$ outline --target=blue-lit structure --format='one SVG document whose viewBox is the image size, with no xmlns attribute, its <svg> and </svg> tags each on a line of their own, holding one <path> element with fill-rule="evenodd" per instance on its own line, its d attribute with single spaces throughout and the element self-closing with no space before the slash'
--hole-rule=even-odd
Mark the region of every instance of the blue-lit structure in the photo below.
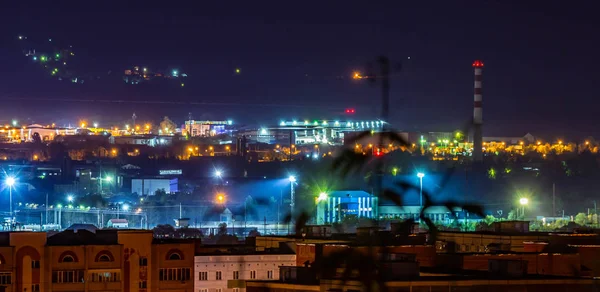
<svg viewBox="0 0 600 292">
<path fill-rule="evenodd" d="M 315 199 L 317 205 L 316 212 L 316 223 L 319 224 L 335 223 L 340 221 L 347 216 L 352 215 L 359 217 L 373 218 L 377 216 L 377 206 L 378 202 L 377 197 L 364 191 L 350 190 L 352 191 L 334 191 L 321 195 Z"/>
<path fill-rule="evenodd" d="M 344 141 L 344 133 L 368 131 L 378 132 L 382 130 L 386 122 L 380 120 L 360 121 L 320 120 L 293 120 L 291 121 L 281 121 L 276 125 L 269 126 L 256 129 L 248 129 L 239 131 L 238 134 L 246 136 L 250 141 L 254 142 L 270 144 L 294 144 L 298 145 L 309 144 L 319 144 L 342 145 Z"/>
</svg>

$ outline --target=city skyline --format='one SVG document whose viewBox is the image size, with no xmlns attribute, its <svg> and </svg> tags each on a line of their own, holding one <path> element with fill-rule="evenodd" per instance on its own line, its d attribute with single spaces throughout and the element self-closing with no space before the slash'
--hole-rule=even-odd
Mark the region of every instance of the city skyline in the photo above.
<svg viewBox="0 0 600 292">
<path fill-rule="evenodd" d="M 284 119 L 326 118 L 343 112 L 347 107 L 357 108 L 356 116 L 372 119 L 378 117 L 379 87 L 352 78 L 354 72 L 377 72 L 375 58 L 382 53 L 403 68 L 392 73 L 392 125 L 401 130 L 449 130 L 458 128 L 468 121 L 472 110 L 472 61 L 481 58 L 486 64 L 484 76 L 485 89 L 484 133 L 515 135 L 515 127 L 540 135 L 585 137 L 599 134 L 591 122 L 596 111 L 594 106 L 580 107 L 584 103 L 595 104 L 594 65 L 599 61 L 593 50 L 598 40 L 591 38 L 594 21 L 588 13 L 594 5 L 588 7 L 564 6 L 556 2 L 539 6 L 514 2 L 440 4 L 431 9 L 423 4 L 389 3 L 378 7 L 351 1 L 343 6 L 322 4 L 316 9 L 310 4 L 291 11 L 275 6 L 237 6 L 224 10 L 209 5 L 201 12 L 185 11 L 185 7 L 170 3 L 163 7 L 128 7 L 67 5 L 57 4 L 50 8 L 11 3 L 13 14 L 2 19 L 13 23 L 3 38 L 0 59 L 5 66 L 0 72 L 4 84 L 0 94 L 0 100 L 7 106 L 0 114 L 20 119 L 49 120 L 58 112 L 84 118 L 97 116 L 126 119 L 133 112 L 158 119 L 164 116 L 183 121 L 191 111 L 196 118 L 228 118 L 249 123 L 262 123 Z M 100 81 L 81 84 L 58 81 L 24 57 L 19 46 L 19 36 L 40 40 L 46 39 L 71 45 L 84 70 L 103 76 Z M 163 69 L 174 68 L 188 74 L 184 85 L 152 82 L 132 86 L 122 82 L 122 71 L 137 65 Z M 164 102 L 154 105 L 135 102 Z"/>
</svg>

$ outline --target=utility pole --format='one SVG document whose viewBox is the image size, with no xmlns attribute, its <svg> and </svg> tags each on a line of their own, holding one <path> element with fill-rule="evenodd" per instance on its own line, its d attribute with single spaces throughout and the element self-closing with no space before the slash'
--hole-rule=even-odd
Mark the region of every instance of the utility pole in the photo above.
<svg viewBox="0 0 600 292">
<path fill-rule="evenodd" d="M 179 219 L 183 218 L 182 217 L 182 205 L 183 204 L 179 203 Z"/>
<path fill-rule="evenodd" d="M 48 193 L 46 193 L 46 198 L 45 196 L 46 201 L 45 208 L 45 223 L 48 224 Z"/>
<path fill-rule="evenodd" d="M 135 133 L 136 127 L 136 121 L 137 117 L 135 113 L 135 111 L 132 116 L 133 126 L 132 124 L 132 129 Z"/>
<path fill-rule="evenodd" d="M 189 112 L 188 117 L 188 138 L 191 138 L 192 136 L 192 114 L 193 113 Z"/>
</svg>

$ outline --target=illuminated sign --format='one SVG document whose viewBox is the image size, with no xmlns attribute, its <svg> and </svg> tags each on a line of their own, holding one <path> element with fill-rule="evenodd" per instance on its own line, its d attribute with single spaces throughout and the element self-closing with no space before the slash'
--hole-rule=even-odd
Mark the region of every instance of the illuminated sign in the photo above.
<svg viewBox="0 0 600 292">
<path fill-rule="evenodd" d="M 178 169 L 174 170 L 159 170 L 159 174 L 162 175 L 180 175 L 182 174 L 182 170 L 181 169 Z"/>
</svg>

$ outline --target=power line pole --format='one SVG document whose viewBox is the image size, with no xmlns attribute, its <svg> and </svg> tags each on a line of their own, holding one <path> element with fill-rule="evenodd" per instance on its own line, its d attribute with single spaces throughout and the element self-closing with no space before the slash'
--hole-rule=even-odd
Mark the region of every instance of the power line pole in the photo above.
<svg viewBox="0 0 600 292">
<path fill-rule="evenodd" d="M 135 113 L 135 111 L 132 116 L 133 126 L 132 124 L 132 129 L 135 133 L 136 127 L 136 121 L 137 117 Z"/>
<path fill-rule="evenodd" d="M 46 201 L 45 210 L 45 223 L 48 224 L 48 193 L 46 193 L 46 198 L 45 196 Z"/>
<path fill-rule="evenodd" d="M 189 112 L 188 117 L 188 138 L 191 138 L 192 136 L 192 114 L 193 113 Z"/>
</svg>

